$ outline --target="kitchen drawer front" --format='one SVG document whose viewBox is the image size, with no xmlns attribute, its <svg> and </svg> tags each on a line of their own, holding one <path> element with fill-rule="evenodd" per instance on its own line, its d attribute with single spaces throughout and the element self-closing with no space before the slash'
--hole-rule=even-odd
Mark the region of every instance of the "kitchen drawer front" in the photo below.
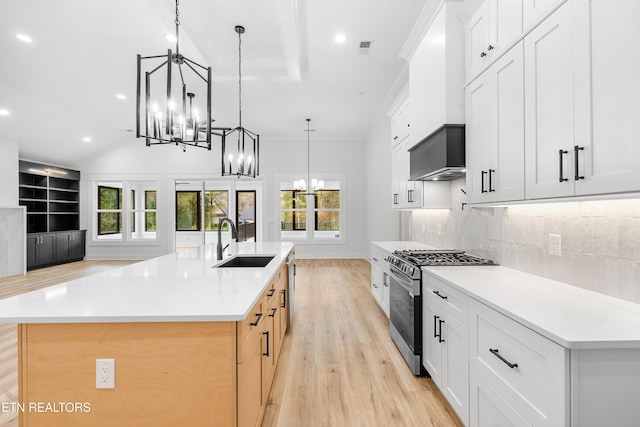
<svg viewBox="0 0 640 427">
<path fill-rule="evenodd" d="M 527 419 L 535 425 L 564 425 L 568 419 L 569 383 L 569 351 L 517 322 L 474 300 L 470 304 L 470 335 L 471 369 L 483 376 Z"/>
<path fill-rule="evenodd" d="M 386 259 L 389 255 L 389 253 L 375 245 L 371 244 L 371 258 L 372 264 L 379 268 L 383 272 L 388 272 L 388 263 Z"/>
<path fill-rule="evenodd" d="M 445 310 L 464 325 L 468 327 L 469 323 L 469 297 L 438 278 L 433 276 L 427 272 L 423 272 L 423 295 L 438 302 Z"/>
<path fill-rule="evenodd" d="M 493 426 L 505 427 L 512 426 L 516 427 L 532 426 L 532 424 L 528 421 L 492 386 L 481 376 L 474 372 L 470 373 L 470 419 L 469 425 L 472 427 L 482 427 Z"/>
<path fill-rule="evenodd" d="M 244 357 L 244 351 L 247 347 L 248 344 L 261 327 L 263 318 L 268 314 L 262 311 L 266 308 L 262 305 L 264 300 L 260 299 L 251 310 L 249 314 L 244 320 L 237 322 L 237 330 L 236 334 L 237 346 L 237 359 L 238 363 L 241 363 Z"/>
</svg>

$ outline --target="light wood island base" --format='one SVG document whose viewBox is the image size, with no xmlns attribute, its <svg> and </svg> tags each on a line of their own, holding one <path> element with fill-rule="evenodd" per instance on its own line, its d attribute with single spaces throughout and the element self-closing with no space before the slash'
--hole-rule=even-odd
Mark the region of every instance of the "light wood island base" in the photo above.
<svg viewBox="0 0 640 427">
<path fill-rule="evenodd" d="M 73 324 L 20 324 L 18 330 L 20 402 L 26 407 L 20 413 L 20 426 L 154 426 L 158 427 L 182 425 L 201 426 L 209 425 L 236 426 L 236 322 L 209 322 L 205 323 L 115 323 Z M 114 389 L 96 389 L 95 376 L 97 358 L 115 358 L 116 385 Z M 63 412 L 39 412 L 31 410 L 29 406 L 40 402 L 54 405 L 53 409 Z M 88 403 L 90 407 L 66 412 L 58 402 Z"/>
</svg>

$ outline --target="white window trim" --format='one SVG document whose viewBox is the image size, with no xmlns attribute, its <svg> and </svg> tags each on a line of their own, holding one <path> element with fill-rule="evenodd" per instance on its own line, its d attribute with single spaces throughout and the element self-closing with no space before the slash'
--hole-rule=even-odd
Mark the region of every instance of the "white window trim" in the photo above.
<svg viewBox="0 0 640 427">
<path fill-rule="evenodd" d="M 273 183 L 274 193 L 273 199 L 274 207 L 274 211 L 277 217 L 277 235 L 280 241 L 292 241 L 298 244 L 304 245 L 327 244 L 347 244 L 347 202 L 346 198 L 347 190 L 347 183 L 346 174 L 338 173 L 312 173 L 311 179 L 315 179 L 327 181 L 338 181 L 340 184 L 340 238 L 316 236 L 314 228 L 315 207 L 312 197 L 311 202 L 307 201 L 307 226 L 305 231 L 293 232 L 283 235 L 283 231 L 280 228 L 280 221 L 281 207 L 280 192 L 282 182 L 292 182 L 297 179 L 303 178 L 307 181 L 307 176 L 300 174 L 286 173 L 288 174 L 275 174 Z"/>
</svg>

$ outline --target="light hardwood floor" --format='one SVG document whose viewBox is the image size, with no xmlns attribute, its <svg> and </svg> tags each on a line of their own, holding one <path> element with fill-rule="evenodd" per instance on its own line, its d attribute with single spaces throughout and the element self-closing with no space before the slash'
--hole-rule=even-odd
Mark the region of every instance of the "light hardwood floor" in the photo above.
<svg viewBox="0 0 640 427">
<path fill-rule="evenodd" d="M 262 426 L 293 427 L 355 426 L 442 427 L 462 425 L 431 380 L 413 376 L 389 336 L 389 322 L 370 293 L 370 264 L 365 260 L 296 260 L 297 267 L 294 321 L 285 341 Z"/>
<path fill-rule="evenodd" d="M 388 334 L 389 323 L 370 293 L 370 264 L 365 260 L 297 260 L 296 292 L 294 321 L 286 337 L 262 426 L 267 427 L 350 427 L 354 426 L 443 427 L 462 425 L 431 380 L 414 376 L 403 361 Z M 0 279 L 0 298 L 74 279 L 128 263 L 85 261 L 31 272 L 25 277 Z M 15 325 L 0 325 L 0 402 L 15 402 L 17 395 L 17 349 Z M 0 412 L 0 426 L 17 427 L 17 414 Z"/>
</svg>

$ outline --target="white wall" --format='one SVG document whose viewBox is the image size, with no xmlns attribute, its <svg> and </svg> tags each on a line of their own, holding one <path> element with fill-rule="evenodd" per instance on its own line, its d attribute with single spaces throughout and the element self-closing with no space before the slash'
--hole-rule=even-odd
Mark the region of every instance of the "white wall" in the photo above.
<svg viewBox="0 0 640 427">
<path fill-rule="evenodd" d="M 82 171 L 81 196 L 81 228 L 87 228 L 92 211 L 90 207 L 91 191 L 87 183 L 87 176 L 107 176 L 113 179 L 133 179 L 137 176 L 158 175 L 162 184 L 158 198 L 161 207 L 161 197 L 172 195 L 173 187 L 171 178 L 181 177 L 185 179 L 193 178 L 208 179 L 220 178 L 220 143 L 215 141 L 212 151 L 190 147 L 184 152 L 172 145 L 146 147 L 143 140 L 133 138 L 127 144 L 116 147 L 100 156 L 75 166 Z M 333 245 L 297 245 L 296 255 L 300 257 L 362 257 L 366 255 L 365 166 L 363 141 L 311 141 L 311 170 L 323 173 L 346 173 L 347 191 L 347 220 L 346 243 Z M 279 240 L 277 229 L 279 215 L 274 206 L 273 174 L 296 173 L 306 176 L 307 169 L 306 142 L 305 138 L 297 141 L 278 141 L 262 139 L 260 149 L 260 175 L 258 179 L 262 182 L 264 192 L 263 199 L 265 241 Z M 90 237 L 87 247 L 87 257 L 95 259 L 106 258 L 124 258 L 141 259 L 168 253 L 173 249 L 173 227 L 167 220 L 170 212 L 158 213 L 158 221 L 163 217 L 162 229 L 156 243 L 133 246 L 126 246 L 91 242 Z M 165 208 L 173 209 L 173 203 L 164 203 Z"/>
<path fill-rule="evenodd" d="M 18 144 L 12 141 L 4 140 L 0 137 L 0 206 L 11 207 L 18 206 L 18 189 L 19 183 L 18 179 L 19 173 L 19 159 Z"/>
<path fill-rule="evenodd" d="M 412 240 L 443 248 L 462 249 L 474 254 L 491 258 L 502 265 L 605 294 L 640 303 L 640 199 L 534 204 L 492 208 L 460 208 L 465 195 L 459 190 L 464 187 L 464 179 L 452 182 L 453 209 L 449 210 L 416 210 L 412 212 Z M 561 234 L 561 257 L 549 255 L 549 234 Z"/>
<path fill-rule="evenodd" d="M 366 142 L 365 161 L 366 167 L 367 197 L 366 206 L 367 242 L 395 240 L 399 240 L 398 213 L 393 210 L 391 206 L 392 183 L 391 176 L 391 131 L 390 118 L 384 114 L 376 123 Z"/>
</svg>

